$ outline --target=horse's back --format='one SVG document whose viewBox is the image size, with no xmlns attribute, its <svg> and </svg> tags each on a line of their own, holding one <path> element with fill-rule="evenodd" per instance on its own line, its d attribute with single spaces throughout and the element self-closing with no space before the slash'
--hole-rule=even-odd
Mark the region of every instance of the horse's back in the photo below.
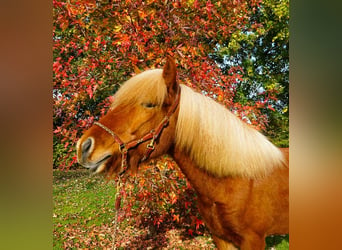
<svg viewBox="0 0 342 250">
<path fill-rule="evenodd" d="M 280 149 L 284 156 L 286 160 L 287 164 L 289 164 L 289 148 L 280 148 Z"/>
</svg>

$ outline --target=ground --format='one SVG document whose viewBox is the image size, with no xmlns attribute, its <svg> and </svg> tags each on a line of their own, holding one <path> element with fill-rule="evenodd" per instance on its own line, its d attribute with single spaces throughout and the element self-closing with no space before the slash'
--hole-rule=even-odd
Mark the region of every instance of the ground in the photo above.
<svg viewBox="0 0 342 250">
<path fill-rule="evenodd" d="M 69 249 L 73 248 L 84 249 L 92 249 L 96 248 L 105 249 L 111 249 L 113 244 L 114 220 L 116 211 L 114 206 L 115 202 L 115 187 L 114 182 L 105 182 L 102 176 L 90 175 L 88 171 L 82 170 L 72 170 L 65 172 L 54 170 L 53 175 L 53 199 L 54 203 L 53 216 L 53 249 Z M 214 245 L 209 231 L 204 228 L 203 235 L 189 235 L 187 228 L 173 224 L 161 223 L 158 227 L 151 225 L 144 225 L 144 223 L 139 223 L 140 218 L 130 218 L 118 223 L 118 229 L 115 236 L 115 243 L 118 249 L 216 249 Z M 281 250 L 289 248 L 289 240 L 288 236 L 276 236 L 266 238 L 267 249 L 274 249 Z"/>
</svg>

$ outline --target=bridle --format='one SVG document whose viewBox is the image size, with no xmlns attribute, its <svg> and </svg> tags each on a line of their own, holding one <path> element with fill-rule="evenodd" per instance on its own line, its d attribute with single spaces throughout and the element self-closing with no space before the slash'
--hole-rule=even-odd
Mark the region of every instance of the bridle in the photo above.
<svg viewBox="0 0 342 250">
<path fill-rule="evenodd" d="M 94 122 L 94 124 L 100 127 L 110 134 L 114 138 L 115 142 L 119 144 L 119 149 L 122 155 L 121 166 L 122 171 L 118 174 L 121 176 L 125 173 L 128 167 L 127 161 L 128 151 L 129 150 L 144 142 L 151 140 L 150 143 L 147 144 L 145 153 L 143 157 L 140 162 L 147 160 L 155 148 L 155 143 L 164 128 L 168 126 L 171 115 L 174 113 L 179 103 L 180 97 L 180 87 L 178 87 L 176 97 L 172 105 L 168 111 L 166 115 L 156 128 L 151 130 L 151 131 L 142 137 L 142 138 L 125 143 L 121 140 L 119 136 L 110 129 L 104 125 L 98 122 Z"/>
</svg>

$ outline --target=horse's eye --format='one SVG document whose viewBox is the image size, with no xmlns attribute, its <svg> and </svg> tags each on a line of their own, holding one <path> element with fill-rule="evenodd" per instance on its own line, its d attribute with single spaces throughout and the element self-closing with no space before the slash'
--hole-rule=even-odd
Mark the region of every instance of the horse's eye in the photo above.
<svg viewBox="0 0 342 250">
<path fill-rule="evenodd" d="M 150 102 L 145 102 L 147 103 L 142 103 L 142 106 L 146 108 L 153 108 L 157 105 Z"/>
</svg>

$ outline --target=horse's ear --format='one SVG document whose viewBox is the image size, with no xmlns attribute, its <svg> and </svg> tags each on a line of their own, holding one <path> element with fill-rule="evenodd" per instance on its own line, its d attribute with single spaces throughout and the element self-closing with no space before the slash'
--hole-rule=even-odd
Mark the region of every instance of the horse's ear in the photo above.
<svg viewBox="0 0 342 250">
<path fill-rule="evenodd" d="M 177 73 L 176 69 L 176 65 L 174 60 L 171 56 L 167 56 L 167 60 L 165 65 L 163 69 L 163 74 L 162 74 L 168 89 L 168 91 L 176 92 L 178 87 L 177 85 L 176 78 Z"/>
</svg>

